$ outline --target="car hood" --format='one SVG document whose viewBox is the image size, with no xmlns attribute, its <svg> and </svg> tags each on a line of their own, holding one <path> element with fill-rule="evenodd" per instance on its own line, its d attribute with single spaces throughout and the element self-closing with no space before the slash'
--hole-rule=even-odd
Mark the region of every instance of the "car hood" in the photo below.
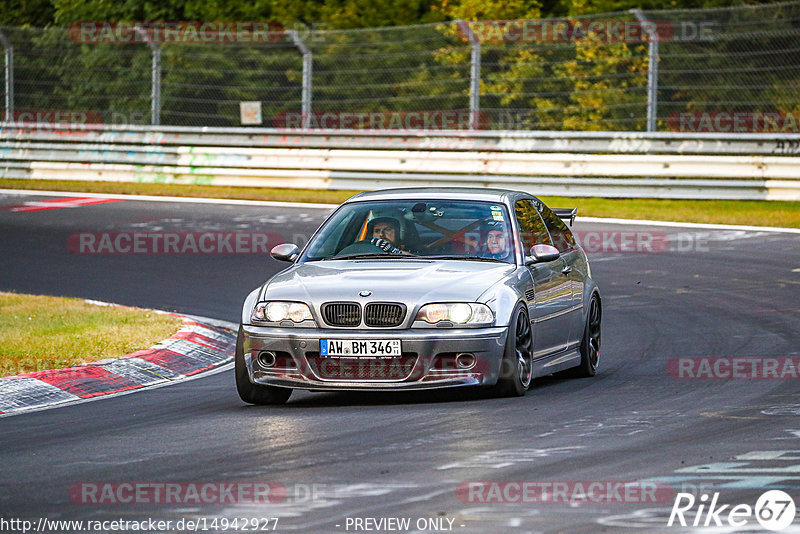
<svg viewBox="0 0 800 534">
<path fill-rule="evenodd" d="M 384 301 L 403 302 L 411 307 L 418 303 L 445 301 L 477 301 L 478 297 L 493 285 L 516 269 L 515 265 L 469 261 L 447 260 L 365 260 L 320 261 L 298 264 L 278 274 L 266 283 L 261 296 L 263 300 L 297 300 L 316 305 L 329 301 L 348 301 L 361 300 L 359 292 L 366 291 L 372 292 L 365 301 Z"/>
</svg>

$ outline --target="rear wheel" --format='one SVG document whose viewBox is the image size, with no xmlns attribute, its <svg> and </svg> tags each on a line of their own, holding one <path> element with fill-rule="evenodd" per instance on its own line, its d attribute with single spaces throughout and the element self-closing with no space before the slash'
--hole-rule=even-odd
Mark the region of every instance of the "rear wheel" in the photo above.
<svg viewBox="0 0 800 534">
<path fill-rule="evenodd" d="M 501 396 L 523 396 L 530 386 L 532 378 L 532 331 L 528 316 L 523 306 L 519 305 L 515 311 L 509 326 L 504 355 L 501 365 L 500 376 L 496 388 L 496 393 Z"/>
<path fill-rule="evenodd" d="M 263 405 L 274 405 L 286 403 L 292 392 L 292 389 L 260 385 L 250 382 L 247 368 L 244 360 L 243 341 L 243 328 L 240 326 L 237 338 L 235 353 L 235 375 L 237 390 L 241 399 L 245 402 L 252 404 Z"/>
<path fill-rule="evenodd" d="M 577 367 L 570 369 L 565 372 L 565 376 L 578 378 L 585 377 L 591 377 L 595 375 L 599 362 L 599 354 L 601 339 L 601 327 L 602 311 L 599 297 L 594 293 L 590 300 L 589 309 L 580 348 L 581 359 L 580 363 Z"/>
</svg>

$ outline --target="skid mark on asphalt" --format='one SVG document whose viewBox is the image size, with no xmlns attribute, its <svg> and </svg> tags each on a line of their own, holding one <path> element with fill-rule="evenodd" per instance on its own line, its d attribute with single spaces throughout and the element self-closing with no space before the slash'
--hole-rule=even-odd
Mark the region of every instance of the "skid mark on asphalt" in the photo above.
<svg viewBox="0 0 800 534">
<path fill-rule="evenodd" d="M 617 414 L 614 418 L 610 418 L 599 421 L 594 418 L 586 417 L 555 426 L 537 435 L 537 437 L 546 437 L 550 435 L 555 435 L 572 438 L 612 436 L 630 436 L 659 427 L 675 419 L 675 415 L 665 416 L 658 414 L 639 414 L 635 412 L 627 415 Z"/>
<path fill-rule="evenodd" d="M 269 215 L 259 214 L 247 214 L 239 215 L 233 218 L 233 222 L 244 225 L 247 227 L 254 225 L 258 226 L 266 224 L 277 224 L 281 225 L 299 221 L 306 223 L 316 221 L 324 220 L 324 215 L 301 212 L 298 213 Z"/>
<path fill-rule="evenodd" d="M 562 447 L 535 449 L 511 449 L 487 451 L 467 460 L 455 462 L 443 465 L 436 468 L 437 470 L 482 468 L 497 469 L 509 467 L 519 463 L 533 462 L 543 458 L 558 454 L 568 454 L 584 447 L 579 446 L 572 446 L 568 447 Z"/>
</svg>

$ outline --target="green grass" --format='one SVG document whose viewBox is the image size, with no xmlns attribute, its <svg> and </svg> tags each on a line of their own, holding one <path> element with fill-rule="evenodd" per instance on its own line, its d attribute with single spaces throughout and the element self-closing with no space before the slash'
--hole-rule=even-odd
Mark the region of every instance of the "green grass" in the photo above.
<svg viewBox="0 0 800 534">
<path fill-rule="evenodd" d="M 766 201 L 628 199 L 614 199 L 595 197 L 540 197 L 549 205 L 555 207 L 579 207 L 579 216 L 611 217 L 635 219 L 648 219 L 668 221 L 767 226 L 800 228 L 800 202 Z M 302 202 L 338 204 L 359 191 L 316 190 L 164 184 L 8 179 L 0 179 L 0 188 L 6 188 L 147 195 Z"/>
<path fill-rule="evenodd" d="M 0 188 L 100 193 L 210 198 L 321 203 L 339 204 L 360 191 L 287 189 L 199 185 L 105 182 L 11 179 L 0 179 Z"/>
<path fill-rule="evenodd" d="M 123 356 L 151 346 L 175 333 L 181 325 L 181 319 L 172 315 L 158 314 L 150 310 L 118 306 L 102 306 L 87 303 L 83 299 L 41 296 L 0 292 L 0 376 L 5 376 L 70 366 Z"/>
</svg>

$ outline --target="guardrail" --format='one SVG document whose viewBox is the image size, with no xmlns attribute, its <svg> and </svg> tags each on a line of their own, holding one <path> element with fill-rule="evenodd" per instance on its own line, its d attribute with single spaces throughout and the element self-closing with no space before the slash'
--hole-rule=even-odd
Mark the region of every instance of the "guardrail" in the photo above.
<svg viewBox="0 0 800 534">
<path fill-rule="evenodd" d="M 544 195 L 674 198 L 706 198 L 800 200 L 800 134 L 698 134 L 589 132 L 345 131 L 227 128 L 125 127 L 0 124 L 0 175 L 7 178 L 90 180 L 334 189 L 370 189 L 378 187 L 473 185 L 521 189 Z"/>
</svg>

